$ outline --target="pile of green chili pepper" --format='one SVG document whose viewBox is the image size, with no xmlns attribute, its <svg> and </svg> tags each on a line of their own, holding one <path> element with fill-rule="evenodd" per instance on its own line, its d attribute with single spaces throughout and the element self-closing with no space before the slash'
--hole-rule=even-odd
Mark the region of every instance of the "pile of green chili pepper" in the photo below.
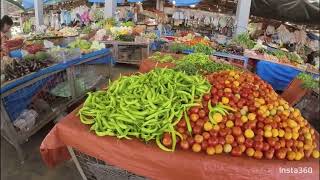
<svg viewBox="0 0 320 180">
<path fill-rule="evenodd" d="M 189 76 L 182 72 L 177 72 L 171 69 L 156 69 L 148 73 L 122 77 L 110 84 L 108 90 L 89 93 L 89 94 L 83 106 L 79 111 L 79 115 L 82 123 L 87 124 L 92 124 L 91 129 L 99 136 L 115 136 L 118 138 L 124 138 L 128 139 L 135 137 L 142 139 L 146 142 L 155 139 L 159 147 L 166 151 L 174 151 L 176 142 L 176 136 L 182 136 L 173 128 L 180 120 L 187 109 L 192 106 L 199 105 L 194 101 L 210 90 L 210 85 L 207 80 L 200 76 Z M 169 132 L 172 136 L 172 148 L 170 149 L 161 144 L 160 140 L 165 132 Z M 190 123 L 187 123 L 189 131 L 191 131 Z"/>
</svg>

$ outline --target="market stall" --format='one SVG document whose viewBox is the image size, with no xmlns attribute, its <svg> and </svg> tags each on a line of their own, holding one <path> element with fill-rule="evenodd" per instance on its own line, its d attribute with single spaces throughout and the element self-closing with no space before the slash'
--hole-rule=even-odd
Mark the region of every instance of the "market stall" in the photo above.
<svg viewBox="0 0 320 180">
<path fill-rule="evenodd" d="M 87 92 L 100 87 L 102 82 L 105 82 L 107 77 L 111 78 L 111 66 L 113 62 L 111 53 L 109 49 L 103 49 L 71 59 L 66 59 L 62 62 L 54 64 L 34 72 L 6 82 L 1 85 L 1 133 L 17 150 L 20 160 L 23 161 L 25 155 L 20 145 L 28 140 L 28 138 L 34 134 L 49 122 L 61 116 L 71 105 L 84 97 Z M 17 68 L 22 64 L 15 59 L 12 67 Z M 104 68 L 99 71 L 98 64 L 103 62 Z M 10 73 L 14 73 L 9 71 L 8 66 L 5 66 L 5 72 Z M 10 74 L 14 77 L 19 74 Z M 83 73 L 86 73 L 85 77 Z"/>
<path fill-rule="evenodd" d="M 133 173 L 151 179 L 206 179 L 213 177 L 220 179 L 233 179 L 236 177 L 242 179 L 250 179 L 254 178 L 265 179 L 300 179 L 302 178 L 311 179 L 319 177 L 319 165 L 317 160 L 293 161 L 289 162 L 281 160 L 255 160 L 244 157 L 230 157 L 227 155 L 217 155 L 209 158 L 203 154 L 195 154 L 181 150 L 178 150 L 173 153 L 164 152 L 157 148 L 155 144 L 146 144 L 138 140 L 121 140 L 111 137 L 98 137 L 89 132 L 89 128 L 80 123 L 80 119 L 76 116 L 77 110 L 64 118 L 48 135 L 40 147 L 40 151 L 46 164 L 52 167 L 56 166 L 72 157 L 74 161 L 79 163 L 77 167 L 82 174 L 84 179 L 104 178 L 109 174 L 117 178 L 128 178 Z M 279 168 L 293 168 L 296 167 L 305 167 L 313 173 L 291 174 L 281 173 Z M 67 145 L 71 151 L 71 156 L 68 152 Z M 83 137 L 81 140 L 73 137 Z M 126 173 L 127 170 L 131 173 Z M 122 170 L 116 169 L 121 168 Z"/>
<path fill-rule="evenodd" d="M 43 7 L 41 0 L 36 0 L 34 11 L 23 13 L 22 34 L 6 41 L 5 55 L 2 78 L 4 84 L 1 88 L 1 133 L 17 150 L 19 157 L 23 160 L 24 154 L 20 145 L 51 120 L 61 118 L 42 142 L 40 152 L 45 163 L 52 168 L 72 158 L 83 180 L 98 180 L 112 177 L 126 179 L 299 179 L 313 179 L 319 176 L 319 138 L 318 125 L 314 125 L 316 113 L 306 110 L 319 89 L 319 39 L 313 37 L 312 26 L 302 26 L 250 16 L 250 4 L 243 0 L 222 3 L 196 0 L 184 1 L 172 1 L 164 7 L 164 1 L 157 1 L 157 6 L 134 0 L 122 2 L 118 8 L 115 0 L 61 2 Z M 121 74 L 119 78 L 110 82 L 112 66 L 115 62 L 120 68 L 122 64 L 139 64 L 139 72 L 128 75 Z M 81 105 L 74 110 L 69 108 L 76 103 Z"/>
<path fill-rule="evenodd" d="M 319 135 L 302 116 L 299 110 L 289 106 L 287 102 L 274 92 L 271 86 L 261 80 L 258 76 L 246 71 L 242 71 L 230 65 L 213 62 L 207 54 L 195 53 L 180 57 L 158 53 L 149 58 L 160 63 L 172 62 L 176 64 L 172 69 L 165 68 L 152 70 L 147 73 L 122 77 L 110 84 L 108 88 L 90 94 L 83 105 L 70 114 L 53 129 L 44 140 L 40 148 L 43 159 L 49 166 L 54 166 L 72 157 L 83 179 L 102 178 L 107 174 L 101 172 L 110 171 L 117 176 L 136 177 L 136 174 L 155 179 L 176 179 L 177 177 L 188 178 L 206 179 L 214 175 L 219 178 L 229 179 L 234 178 L 234 172 L 244 180 L 256 176 L 260 178 L 302 178 L 295 175 L 284 175 L 279 167 L 295 167 L 304 166 L 311 167 L 312 173 L 302 175 L 309 179 L 318 176 L 319 163 L 310 157 L 318 159 L 317 142 Z M 79 143 L 77 137 L 85 137 L 87 143 Z M 181 171 L 177 170 L 172 173 L 172 168 L 177 167 L 184 167 Z M 227 155 L 210 156 L 223 153 Z M 194 155 L 186 151 L 194 151 Z M 245 154 L 251 158 L 244 158 Z M 122 171 L 117 168 L 126 169 Z"/>
</svg>

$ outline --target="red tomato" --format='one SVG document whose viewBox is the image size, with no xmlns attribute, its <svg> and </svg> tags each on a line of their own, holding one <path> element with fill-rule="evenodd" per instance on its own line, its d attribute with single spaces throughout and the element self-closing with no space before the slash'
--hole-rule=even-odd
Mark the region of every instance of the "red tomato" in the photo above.
<svg viewBox="0 0 320 180">
<path fill-rule="evenodd" d="M 180 143 L 180 147 L 185 150 L 189 149 L 190 146 L 187 140 L 182 140 Z"/>
</svg>

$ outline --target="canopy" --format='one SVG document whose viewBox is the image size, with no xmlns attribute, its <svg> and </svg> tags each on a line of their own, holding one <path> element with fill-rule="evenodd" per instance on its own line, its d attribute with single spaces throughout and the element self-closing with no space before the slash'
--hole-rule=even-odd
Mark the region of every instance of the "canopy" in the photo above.
<svg viewBox="0 0 320 180">
<path fill-rule="evenodd" d="M 105 0 L 88 0 L 89 2 L 96 3 L 105 3 Z M 124 3 L 125 0 L 117 0 L 117 3 L 122 4 L 120 3 Z"/>
<path fill-rule="evenodd" d="M 173 1 L 175 1 L 175 6 L 186 6 L 195 5 L 200 4 L 198 3 L 202 0 L 168 0 L 171 1 L 169 2 L 173 4 Z"/>
<path fill-rule="evenodd" d="M 252 0 L 251 10 L 251 14 L 262 17 L 267 18 L 278 19 L 276 20 L 286 21 L 305 24 L 320 24 L 320 13 L 319 15 L 320 10 L 319 5 L 320 5 L 319 0 Z"/>
</svg>

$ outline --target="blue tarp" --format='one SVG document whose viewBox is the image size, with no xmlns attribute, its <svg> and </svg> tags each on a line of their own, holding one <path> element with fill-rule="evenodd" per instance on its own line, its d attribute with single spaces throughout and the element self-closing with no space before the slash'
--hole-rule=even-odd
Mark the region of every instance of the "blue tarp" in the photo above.
<svg viewBox="0 0 320 180">
<path fill-rule="evenodd" d="M 88 2 L 95 3 L 105 3 L 105 0 L 88 0 Z M 118 1 L 116 2 L 120 4 L 125 2 L 125 0 L 116 0 Z"/>
<path fill-rule="evenodd" d="M 292 67 L 290 67 L 283 65 L 270 62 L 266 61 L 258 61 L 256 67 L 256 73 L 265 81 L 272 85 L 272 87 L 276 90 L 285 90 L 285 89 L 290 83 L 301 71 L 298 70 Z"/>
<path fill-rule="evenodd" d="M 88 2 L 97 3 L 105 3 L 105 0 L 88 0 Z M 129 0 L 127 1 L 132 3 L 135 2 L 142 2 L 145 0 Z M 126 1 L 124 0 L 117 0 L 117 3 L 120 4 L 124 3 Z"/>
<path fill-rule="evenodd" d="M 169 0 L 170 3 L 174 3 L 172 2 L 175 1 L 175 6 L 185 6 L 196 5 L 202 1 L 200 0 Z"/>
</svg>

